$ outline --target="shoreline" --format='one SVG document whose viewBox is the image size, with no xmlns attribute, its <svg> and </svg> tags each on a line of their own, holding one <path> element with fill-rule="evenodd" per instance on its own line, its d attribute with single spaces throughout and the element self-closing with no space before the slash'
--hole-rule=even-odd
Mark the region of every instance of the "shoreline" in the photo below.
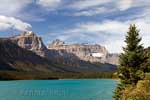
<svg viewBox="0 0 150 100">
<path fill-rule="evenodd" d="M 115 77 L 114 72 L 105 72 L 89 73 L 42 73 L 44 72 L 37 73 L 25 72 L 21 72 L 5 71 L 0 71 L 0 81 L 5 81 L 20 80 L 57 80 L 72 79 L 112 79 L 119 80 Z"/>
<path fill-rule="evenodd" d="M 22 79 L 14 80 L 16 79 L 12 80 L 14 79 L 10 80 L 12 79 L 8 80 L 0 80 L 0 82 L 5 81 L 46 81 L 50 80 L 48 81 L 55 80 L 112 80 L 119 81 L 119 79 L 115 79 L 111 78 L 113 79 L 109 78 L 66 78 L 64 79 Z"/>
</svg>

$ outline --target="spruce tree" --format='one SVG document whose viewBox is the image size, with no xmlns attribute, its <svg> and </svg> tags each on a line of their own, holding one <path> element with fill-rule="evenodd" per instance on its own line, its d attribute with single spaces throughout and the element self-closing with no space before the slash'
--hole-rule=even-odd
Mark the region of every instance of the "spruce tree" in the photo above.
<svg viewBox="0 0 150 100">
<path fill-rule="evenodd" d="M 142 43 L 141 45 L 141 41 L 143 39 L 140 37 L 139 30 L 138 31 L 135 25 L 130 25 L 129 30 L 127 33 L 125 41 L 126 43 L 126 47 L 123 48 L 123 52 L 124 51 L 120 56 L 119 62 L 118 75 L 121 81 L 116 88 L 115 92 L 114 93 L 114 99 L 117 100 L 122 100 L 121 97 L 122 99 L 123 90 L 130 85 L 131 85 L 135 86 L 137 82 L 143 78 L 145 78 L 140 76 L 144 76 L 144 73 L 150 72 L 150 64 L 147 57 L 146 58 L 146 53 Z"/>
<path fill-rule="evenodd" d="M 127 33 L 125 41 L 126 43 L 126 47 L 123 48 L 124 52 L 120 55 L 119 63 L 119 65 L 120 63 L 118 72 L 119 74 L 119 78 L 120 78 L 122 83 L 125 84 L 136 84 L 138 80 L 140 80 L 141 79 L 140 74 L 145 71 L 145 68 L 147 67 L 144 66 L 147 61 L 147 57 L 146 59 L 144 48 L 142 43 L 141 45 L 141 40 L 142 38 L 140 37 L 139 30 L 138 31 L 135 25 L 130 25 L 129 30 Z"/>
</svg>

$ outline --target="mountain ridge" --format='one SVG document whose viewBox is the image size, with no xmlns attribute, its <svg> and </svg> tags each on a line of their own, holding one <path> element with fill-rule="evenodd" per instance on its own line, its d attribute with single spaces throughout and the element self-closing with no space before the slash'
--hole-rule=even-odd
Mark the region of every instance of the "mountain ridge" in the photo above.
<svg viewBox="0 0 150 100">
<path fill-rule="evenodd" d="M 42 63 L 45 67 L 45 63 L 46 63 L 46 67 L 50 68 L 54 68 L 56 70 L 51 70 L 47 69 L 51 72 L 73 72 L 77 73 L 88 72 L 99 72 L 108 71 L 112 71 L 116 70 L 116 65 L 104 62 L 105 63 L 99 62 L 93 62 L 83 59 L 75 53 L 69 52 L 67 50 L 63 49 L 59 50 L 53 49 L 48 49 L 44 44 L 41 37 L 37 36 L 36 34 L 31 31 L 25 31 L 27 32 L 6 38 L 2 38 L 1 40 L 1 44 L 6 45 L 7 50 L 1 46 L 1 52 L 2 52 L 6 55 L 13 56 L 11 57 L 16 58 L 16 54 L 17 56 L 18 57 L 16 61 L 23 58 L 25 56 L 25 57 L 27 56 L 30 58 L 27 58 L 27 62 L 31 63 L 31 69 L 34 65 L 32 63 L 33 62 L 36 62 L 36 59 L 48 60 L 48 62 Z M 93 47 L 93 45 L 84 45 L 82 46 L 85 50 L 88 46 L 89 51 Z M 103 48 L 99 45 L 95 45 L 93 50 L 95 50 L 95 46 L 96 46 L 96 49 Z M 24 64 L 23 59 L 21 63 L 18 67 L 22 67 L 21 64 Z M 107 53 L 107 51 L 105 51 L 105 47 L 103 51 L 106 55 Z M 38 62 L 39 63 L 43 61 L 37 60 L 37 64 L 38 66 Z M 1 59 L 5 59 L 1 53 Z M 11 61 L 15 62 L 15 59 L 12 59 L 10 58 Z M 36 55 L 35 59 L 33 58 L 32 60 L 32 55 L 34 56 Z M 10 62 L 6 60 L 6 64 L 8 64 Z M 24 51 L 27 55 L 24 55 L 23 53 Z M 60 65 L 58 69 L 57 66 L 57 65 Z M 58 45 L 63 44 L 64 44 L 63 42 Z M 14 48 L 10 46 L 13 45 L 14 47 Z M 11 52 L 12 54 L 12 55 L 8 53 Z M 8 58 L 10 57 L 6 57 L 6 59 Z M 14 66 L 16 65 L 11 64 Z M 9 51 L 7 52 L 4 51 Z M 81 46 L 80 44 L 79 46 Z M 29 52 L 29 56 L 28 54 Z M 18 49 L 15 49 L 16 48 Z M 2 67 L 2 64 L 1 65 Z"/>
<path fill-rule="evenodd" d="M 55 40 L 50 44 L 46 47 L 43 42 L 41 37 L 37 36 L 34 32 L 30 31 L 27 31 L 23 33 L 18 35 L 7 38 L 9 39 L 21 47 L 34 52 L 40 56 L 44 57 L 48 57 L 46 58 L 51 59 L 52 57 L 56 59 L 64 59 L 75 58 L 77 57 L 84 61 L 88 61 L 92 63 L 94 62 L 107 63 L 115 65 L 117 65 L 118 61 L 118 54 L 110 54 L 105 47 L 98 44 L 69 44 L 69 45 L 65 43 L 65 42 L 58 39 Z M 71 56 L 73 55 L 77 56 L 75 57 Z"/>
<path fill-rule="evenodd" d="M 100 64 L 102 65 L 96 64 L 92 64 L 88 62 L 80 61 L 81 64 L 83 64 L 82 67 L 73 66 L 61 63 L 62 62 L 57 63 L 52 60 L 47 59 L 40 56 L 33 52 L 20 47 L 14 43 L 9 40 L 5 39 L 0 39 L 0 53 L 1 51 L 0 58 L 0 69 L 8 70 L 12 70 L 26 72 L 49 72 L 68 73 L 66 72 L 73 73 L 91 72 L 111 71 L 116 69 L 116 67 L 108 64 L 109 67 L 107 67 L 107 64 Z"/>
</svg>

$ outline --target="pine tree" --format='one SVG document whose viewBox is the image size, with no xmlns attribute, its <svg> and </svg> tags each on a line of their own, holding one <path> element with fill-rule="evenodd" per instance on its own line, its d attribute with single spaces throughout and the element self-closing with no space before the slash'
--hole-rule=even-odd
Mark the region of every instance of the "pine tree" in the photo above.
<svg viewBox="0 0 150 100">
<path fill-rule="evenodd" d="M 120 78 L 122 83 L 127 84 L 136 84 L 138 80 L 140 80 L 141 79 L 140 74 L 145 71 L 146 66 L 145 68 L 144 66 L 147 61 L 147 58 L 146 58 L 144 49 L 143 44 L 140 43 L 142 38 L 141 38 L 139 34 L 139 29 L 138 31 L 135 25 L 130 25 L 129 30 L 129 32 L 127 32 L 126 39 L 125 38 L 126 45 L 127 46 L 123 48 L 124 52 L 124 53 L 121 54 L 120 59 L 120 64 L 118 72 L 119 74 L 119 78 Z"/>
<path fill-rule="evenodd" d="M 150 70 L 148 66 L 149 66 L 148 59 L 146 56 L 145 51 L 142 43 L 141 42 L 142 38 L 140 37 L 139 30 L 138 31 L 135 25 L 130 25 L 129 30 L 127 33 L 125 41 L 126 43 L 126 47 L 123 48 L 123 52 L 124 51 L 120 56 L 119 62 L 118 75 L 121 81 L 120 86 L 119 84 L 114 93 L 116 94 L 114 96 L 115 100 L 121 100 L 121 96 L 123 92 L 123 91 L 126 87 L 126 86 L 130 85 L 134 85 L 139 81 L 137 80 L 141 80 L 142 78 L 143 73 L 149 72 Z"/>
</svg>

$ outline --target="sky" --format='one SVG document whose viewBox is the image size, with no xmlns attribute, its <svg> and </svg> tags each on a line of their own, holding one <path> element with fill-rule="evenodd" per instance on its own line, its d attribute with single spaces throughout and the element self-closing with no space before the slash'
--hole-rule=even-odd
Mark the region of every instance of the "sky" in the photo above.
<svg viewBox="0 0 150 100">
<path fill-rule="evenodd" d="M 142 42 L 146 48 L 147 47 L 150 46 L 150 0 L 0 0 L 0 37 L 6 37 L 24 32 L 25 31 L 32 31 L 43 38 L 43 40 L 46 45 L 50 43 L 55 39 L 59 39 L 63 40 L 68 43 L 82 43 L 99 44 L 106 47 L 110 53 L 118 53 L 122 52 L 122 47 L 125 46 L 124 39 L 127 32 L 130 24 L 136 24 L 141 34 L 140 34 L 143 38 Z"/>
</svg>

